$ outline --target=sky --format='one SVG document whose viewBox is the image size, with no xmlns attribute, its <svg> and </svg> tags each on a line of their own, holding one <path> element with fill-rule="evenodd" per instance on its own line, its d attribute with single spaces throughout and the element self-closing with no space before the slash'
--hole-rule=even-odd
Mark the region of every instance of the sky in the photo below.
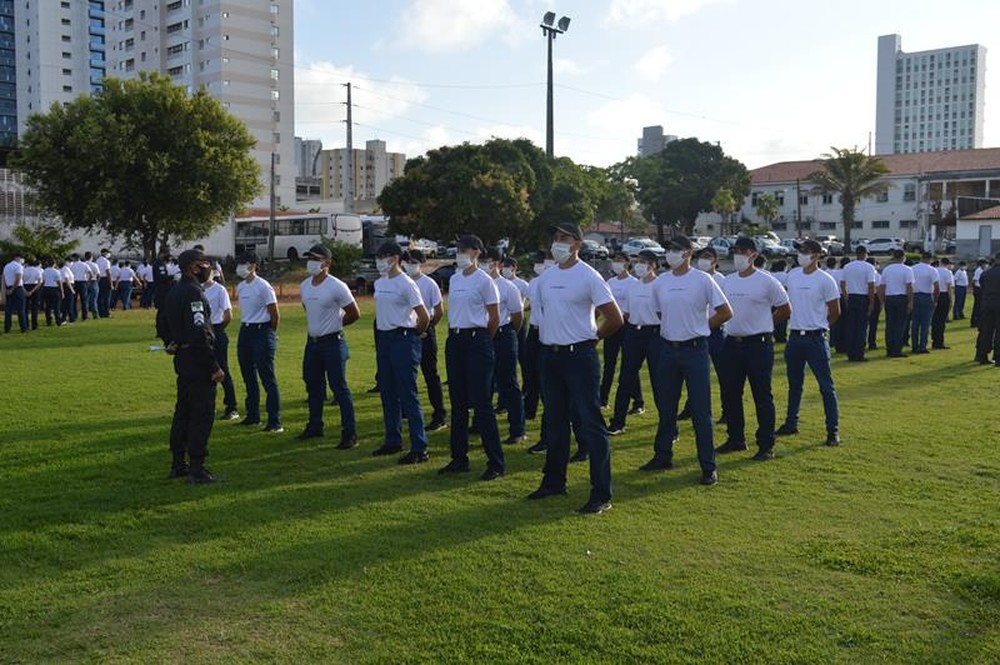
<svg viewBox="0 0 1000 665">
<path fill-rule="evenodd" d="M 984 148 L 1000 146 L 1000 4 L 991 0 L 643 0 L 294 0 L 296 136 L 321 139 L 326 149 L 345 145 L 345 83 L 352 83 L 355 146 L 375 137 L 386 141 L 389 150 L 414 157 L 440 145 L 485 141 L 492 137 L 526 137 L 545 147 L 546 42 L 538 25 L 546 10 L 571 17 L 569 31 L 555 40 L 555 153 L 583 164 L 607 166 L 635 154 L 643 125 L 663 125 L 665 133 L 715 142 L 751 169 L 780 161 L 816 158 L 832 146 L 867 148 L 870 133 L 874 142 L 877 37 L 898 32 L 905 52 L 976 43 L 987 46 Z"/>
</svg>

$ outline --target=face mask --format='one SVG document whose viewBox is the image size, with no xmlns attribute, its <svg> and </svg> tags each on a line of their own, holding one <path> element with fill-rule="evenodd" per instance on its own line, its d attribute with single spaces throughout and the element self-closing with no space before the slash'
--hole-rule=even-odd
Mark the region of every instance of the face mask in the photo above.
<svg viewBox="0 0 1000 665">
<path fill-rule="evenodd" d="M 456 258 L 457 267 L 462 271 L 466 270 L 472 265 L 473 261 L 471 256 L 467 254 L 458 254 Z"/>
<path fill-rule="evenodd" d="M 174 281 L 178 282 L 181 280 L 182 274 L 182 273 L 177 272 L 179 273 L 175 273 L 173 276 Z"/>
<path fill-rule="evenodd" d="M 813 254 L 808 254 L 798 253 L 798 264 L 802 267 L 806 267 L 813 263 Z"/>
<path fill-rule="evenodd" d="M 483 268 L 487 273 L 491 273 L 494 271 L 495 267 L 495 262 L 493 261 L 488 261 L 484 264 Z"/>
<path fill-rule="evenodd" d="M 510 280 L 515 278 L 516 274 L 514 268 L 503 268 L 501 272 L 502 276 L 507 279 Z"/>
<path fill-rule="evenodd" d="M 207 282 L 211 279 L 213 275 L 213 271 L 211 267 L 206 266 L 199 269 L 199 271 L 196 276 L 199 282 L 203 284 Z"/>
<path fill-rule="evenodd" d="M 571 246 L 569 243 L 557 242 L 553 242 L 550 249 L 550 250 L 556 263 L 562 264 L 568 261 L 571 257 Z"/>
<path fill-rule="evenodd" d="M 549 266 L 544 263 L 537 263 L 533 265 L 533 270 L 536 276 L 541 275 Z"/>
<path fill-rule="evenodd" d="M 640 280 L 649 274 L 649 266 L 644 263 L 636 263 L 633 268 L 635 274 Z"/>
<path fill-rule="evenodd" d="M 306 266 L 307 271 L 310 276 L 315 276 L 319 275 L 322 270 L 322 262 L 315 260 L 308 260 Z"/>
<path fill-rule="evenodd" d="M 681 266 L 684 262 L 684 256 L 683 252 L 675 251 L 668 251 L 665 256 L 666 260 L 668 264 L 672 269 Z"/>
<path fill-rule="evenodd" d="M 612 269 L 615 274 L 621 274 L 625 269 L 625 264 L 622 262 L 612 262 Z"/>
<path fill-rule="evenodd" d="M 376 258 L 376 268 L 379 273 L 384 276 L 388 274 L 392 267 L 392 263 L 390 259 L 384 258 Z"/>
<path fill-rule="evenodd" d="M 406 263 L 405 268 L 406 274 L 412 278 L 420 277 L 421 271 L 420 264 L 410 263 Z"/>
<path fill-rule="evenodd" d="M 709 259 L 702 258 L 697 260 L 697 267 L 704 272 L 708 272 L 712 270 L 713 264 L 713 260 Z"/>
<path fill-rule="evenodd" d="M 735 266 L 738 272 L 742 272 L 746 270 L 751 266 L 752 262 L 749 256 L 740 254 L 736 254 L 733 258 Z"/>
<path fill-rule="evenodd" d="M 249 274 L 249 267 L 245 264 L 237 265 L 235 272 L 241 279 L 245 279 Z"/>
</svg>

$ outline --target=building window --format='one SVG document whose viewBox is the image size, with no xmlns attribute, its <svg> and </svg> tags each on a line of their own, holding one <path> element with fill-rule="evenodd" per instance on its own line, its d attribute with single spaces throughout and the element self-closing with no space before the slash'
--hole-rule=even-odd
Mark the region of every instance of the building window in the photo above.
<svg viewBox="0 0 1000 665">
<path fill-rule="evenodd" d="M 916 200 L 916 185 L 912 183 L 904 184 L 903 201 L 906 202 L 912 202 Z"/>
<path fill-rule="evenodd" d="M 275 68 L 271 68 L 270 75 L 271 79 L 277 81 L 279 78 L 279 70 Z"/>
<path fill-rule="evenodd" d="M 68 52 L 62 52 L 62 58 L 65 59 L 72 59 L 72 53 Z"/>
<path fill-rule="evenodd" d="M 787 231 L 787 222 L 776 222 L 778 221 L 772 223 L 772 230 L 777 231 Z"/>
<path fill-rule="evenodd" d="M 837 226 L 837 222 L 819 222 L 819 226 L 820 230 L 835 230 Z"/>
<path fill-rule="evenodd" d="M 889 220 L 879 220 L 871 222 L 871 229 L 888 229 L 890 225 Z"/>
<path fill-rule="evenodd" d="M 276 101 L 280 99 L 280 91 L 276 90 L 272 90 L 271 93 L 271 97 L 272 101 Z"/>
<path fill-rule="evenodd" d="M 876 195 L 876 202 L 883 203 L 887 203 L 889 200 L 889 196 L 887 190 Z"/>
<path fill-rule="evenodd" d="M 72 86 L 66 85 L 61 89 L 66 93 L 72 93 L 73 89 Z"/>
<path fill-rule="evenodd" d="M 72 69 L 71 69 L 66 68 L 62 69 L 62 74 L 66 76 L 72 76 Z"/>
<path fill-rule="evenodd" d="M 899 225 L 900 228 L 917 228 L 917 220 L 900 220 Z"/>
<path fill-rule="evenodd" d="M 784 204 L 784 192 L 782 191 L 776 191 L 775 190 L 774 195 L 777 200 L 779 206 L 783 206 Z"/>
<path fill-rule="evenodd" d="M 751 206 L 753 207 L 757 207 L 759 194 L 758 192 L 752 192 L 751 197 Z"/>
<path fill-rule="evenodd" d="M 832 204 L 833 202 L 833 195 L 831 194 L 823 194 L 822 197 L 822 204 L 827 205 Z"/>
<path fill-rule="evenodd" d="M 812 224 L 812 222 L 808 221 L 804 221 L 799 224 L 799 228 L 802 230 L 811 230 Z"/>
<path fill-rule="evenodd" d="M 62 42 L 66 43 L 71 42 L 71 37 L 68 35 L 62 35 L 61 38 Z"/>
<path fill-rule="evenodd" d="M 272 4 L 270 7 L 270 13 L 273 15 L 277 15 L 279 12 L 279 5 L 277 4 Z"/>
<path fill-rule="evenodd" d="M 799 196 L 799 204 L 802 205 L 808 205 L 808 196 L 807 194 L 803 194 Z"/>
</svg>

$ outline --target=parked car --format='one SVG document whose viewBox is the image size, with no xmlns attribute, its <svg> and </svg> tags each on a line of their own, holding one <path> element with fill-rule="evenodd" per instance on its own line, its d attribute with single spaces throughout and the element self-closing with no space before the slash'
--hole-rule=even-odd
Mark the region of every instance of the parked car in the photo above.
<svg viewBox="0 0 1000 665">
<path fill-rule="evenodd" d="M 419 250 L 428 258 L 436 258 L 438 251 L 438 244 L 434 241 L 423 238 L 412 241 L 410 245 L 410 249 Z"/>
<path fill-rule="evenodd" d="M 869 239 L 863 238 L 853 238 L 851 242 L 851 251 L 853 252 L 857 250 L 860 246 L 866 246 L 870 242 Z"/>
<path fill-rule="evenodd" d="M 457 269 L 457 265 L 453 263 L 449 264 L 445 264 L 440 266 L 427 275 L 436 282 L 442 291 L 447 291 L 451 278 L 455 273 Z"/>
<path fill-rule="evenodd" d="M 583 239 L 579 254 L 580 258 L 585 261 L 600 260 L 607 260 L 609 257 L 609 251 L 607 248 L 593 240 Z"/>
<path fill-rule="evenodd" d="M 700 236 L 698 237 L 692 237 L 691 239 L 693 247 L 695 251 L 706 248 L 710 243 L 712 239 L 706 236 Z"/>
<path fill-rule="evenodd" d="M 830 235 L 820 235 L 815 238 L 826 251 L 826 253 L 832 256 L 844 256 L 844 245 L 836 236 Z"/>
<path fill-rule="evenodd" d="M 444 251 L 444 257 L 453 259 L 457 257 L 457 246 L 453 244 L 447 246 Z"/>
<path fill-rule="evenodd" d="M 359 262 L 353 281 L 354 290 L 359 295 L 365 295 L 371 292 L 372 286 L 380 276 L 376 268 L 374 259 L 368 258 Z"/>
<path fill-rule="evenodd" d="M 657 242 L 647 238 L 634 238 L 626 242 L 623 246 L 623 250 L 628 257 L 636 257 L 640 251 L 647 250 L 652 251 L 659 258 L 664 257 L 666 252 Z"/>
<path fill-rule="evenodd" d="M 778 243 L 787 249 L 789 254 L 797 252 L 800 241 L 797 239 L 787 238 L 782 240 Z"/>
<path fill-rule="evenodd" d="M 897 250 L 905 250 L 905 242 L 900 238 L 877 238 L 867 242 L 865 246 L 870 254 L 887 254 Z"/>
<path fill-rule="evenodd" d="M 735 238 L 725 237 L 715 237 L 709 242 L 708 246 L 714 249 L 719 258 L 731 258 L 732 256 L 735 242 Z"/>
<path fill-rule="evenodd" d="M 761 254 L 768 259 L 781 258 L 786 257 L 790 254 L 790 250 L 772 239 L 768 238 L 759 237 L 755 239 Z"/>
</svg>

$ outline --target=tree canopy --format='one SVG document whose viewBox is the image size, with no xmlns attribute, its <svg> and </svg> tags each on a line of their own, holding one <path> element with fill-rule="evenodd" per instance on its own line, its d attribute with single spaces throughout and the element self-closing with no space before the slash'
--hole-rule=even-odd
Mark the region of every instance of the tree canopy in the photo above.
<svg viewBox="0 0 1000 665">
<path fill-rule="evenodd" d="M 16 254 L 20 254 L 27 258 L 32 257 L 40 260 L 47 257 L 58 260 L 67 257 L 77 246 L 79 241 L 67 239 L 63 227 L 53 224 L 41 224 L 34 226 L 19 224 L 12 229 L 10 238 L 6 240 L 0 240 L 0 257 L 10 257 Z"/>
<path fill-rule="evenodd" d="M 260 192 L 259 167 L 249 152 L 256 143 L 244 124 L 202 89 L 191 95 L 162 75 L 142 73 L 139 78 L 126 81 L 106 78 L 103 91 L 94 96 L 82 96 L 66 105 L 54 104 L 48 113 L 30 116 L 13 162 L 34 189 L 38 206 L 45 212 L 59 217 L 67 227 L 101 231 L 141 247 L 148 257 L 156 252 L 156 245 L 204 237 L 224 222 L 229 214 L 249 203 Z"/>
<path fill-rule="evenodd" d="M 871 156 L 856 148 L 851 149 L 831 147 L 832 152 L 822 155 L 822 169 L 811 174 L 808 180 L 824 193 L 839 193 L 842 207 L 842 221 L 844 225 L 844 246 L 850 247 L 852 230 L 856 205 L 861 199 L 874 196 L 886 191 L 890 185 L 882 178 L 890 172 L 888 167 L 880 158 Z"/>
</svg>

